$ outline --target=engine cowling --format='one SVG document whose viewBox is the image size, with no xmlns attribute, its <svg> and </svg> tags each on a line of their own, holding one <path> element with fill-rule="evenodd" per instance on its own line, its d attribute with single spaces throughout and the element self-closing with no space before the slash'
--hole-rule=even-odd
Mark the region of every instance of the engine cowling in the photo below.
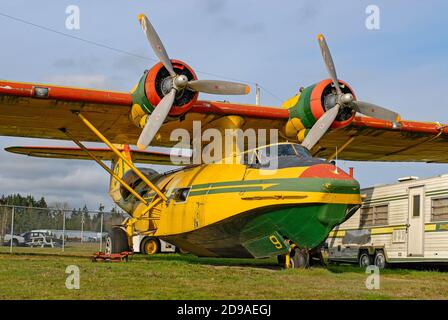
<svg viewBox="0 0 448 320">
<path fill-rule="evenodd" d="M 336 97 L 332 81 L 328 79 L 303 89 L 300 95 L 296 96 L 292 107 L 289 108 L 289 112 L 290 118 L 285 128 L 285 134 L 290 138 L 296 138 L 300 141 L 303 141 L 308 132 L 324 113 L 336 105 Z M 339 112 L 337 117 L 331 127 L 333 129 L 345 127 L 353 121 L 356 113 L 353 108 L 344 105 Z M 356 98 L 354 92 L 348 84 L 342 81 L 339 81 L 343 93 L 350 93 Z"/>
<path fill-rule="evenodd" d="M 144 127 L 147 116 L 151 114 L 155 108 L 166 94 L 171 90 L 172 78 L 161 62 L 152 67 L 149 71 L 145 71 L 139 82 L 131 91 L 133 102 L 131 113 L 131 119 L 139 127 Z M 168 116 L 175 119 L 186 113 L 193 105 L 197 100 L 198 96 L 198 92 L 192 91 L 186 88 L 177 93 L 174 103 Z M 197 77 L 193 70 L 184 62 L 177 60 L 171 60 L 175 72 L 179 75 L 185 75 L 189 80 L 197 80 Z"/>
</svg>

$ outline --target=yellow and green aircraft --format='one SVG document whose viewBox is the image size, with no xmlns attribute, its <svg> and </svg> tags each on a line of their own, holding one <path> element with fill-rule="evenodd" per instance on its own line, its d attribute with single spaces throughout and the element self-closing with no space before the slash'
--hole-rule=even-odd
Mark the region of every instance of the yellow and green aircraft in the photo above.
<svg viewBox="0 0 448 320">
<path fill-rule="evenodd" d="M 8 151 L 31 156 L 70 159 L 93 159 L 111 175 L 109 194 L 131 217 L 112 231 L 112 252 L 128 251 L 134 234 L 148 234 L 147 251 L 154 249 L 154 238 L 160 238 L 196 255 L 211 257 L 260 258 L 278 256 L 286 267 L 306 267 L 309 262 L 309 251 L 322 243 L 334 227 L 349 218 L 361 206 L 359 183 L 348 174 L 331 163 L 334 158 L 357 161 L 413 161 L 433 163 L 448 163 L 448 127 L 440 124 L 401 120 L 397 113 L 370 103 L 359 101 L 348 84 L 338 79 L 331 55 L 324 37 L 318 36 L 319 45 L 330 78 L 302 90 L 280 108 L 198 100 L 198 92 L 229 95 L 245 94 L 250 91 L 247 85 L 230 82 L 198 80 L 193 70 L 183 62 L 170 59 L 156 32 L 146 16 L 139 15 L 140 24 L 160 62 L 144 74 L 130 93 L 61 87 L 53 85 L 0 81 L 0 135 L 72 140 L 79 148 L 45 147 L 9 147 Z M 182 128 L 193 135 L 195 121 L 200 122 L 202 132 L 212 127 L 223 132 L 227 129 L 278 129 L 279 144 L 267 140 L 267 145 L 250 150 L 235 150 L 222 156 L 224 161 L 183 166 L 176 170 L 160 174 L 150 169 L 136 168 L 135 163 L 173 165 L 170 153 L 145 151 L 147 146 L 169 147 L 178 146 L 178 141 L 170 140 L 170 133 L 175 129 Z M 272 169 L 260 160 L 273 147 L 278 151 L 276 168 Z M 87 148 L 82 142 L 104 142 L 108 148 Z M 131 150 L 129 144 L 138 146 L 139 150 Z M 102 161 L 112 161 L 111 168 Z"/>
</svg>

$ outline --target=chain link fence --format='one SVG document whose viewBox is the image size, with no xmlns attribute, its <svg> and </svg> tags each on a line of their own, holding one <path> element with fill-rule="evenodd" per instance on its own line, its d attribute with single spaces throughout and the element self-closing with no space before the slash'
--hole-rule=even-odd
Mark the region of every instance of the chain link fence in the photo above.
<svg viewBox="0 0 448 320">
<path fill-rule="evenodd" d="M 5 252 L 45 252 L 89 253 L 105 250 L 106 239 L 113 226 L 121 224 L 128 215 L 117 210 L 112 212 L 91 211 L 86 208 L 78 209 L 43 208 L 5 205 L 0 205 L 0 251 Z"/>
</svg>

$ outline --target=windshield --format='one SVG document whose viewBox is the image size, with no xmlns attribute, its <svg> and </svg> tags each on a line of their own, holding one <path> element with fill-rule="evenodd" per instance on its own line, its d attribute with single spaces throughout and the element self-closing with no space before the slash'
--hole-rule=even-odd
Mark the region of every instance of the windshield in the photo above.
<svg viewBox="0 0 448 320">
<path fill-rule="evenodd" d="M 312 157 L 308 150 L 300 145 L 296 144 L 282 144 L 278 145 L 267 146 L 257 150 L 257 154 L 258 158 L 256 159 L 260 164 L 264 165 L 269 164 L 272 156 L 273 158 L 276 153 L 278 157 L 296 156 L 301 160 L 307 160 L 312 158 Z"/>
</svg>

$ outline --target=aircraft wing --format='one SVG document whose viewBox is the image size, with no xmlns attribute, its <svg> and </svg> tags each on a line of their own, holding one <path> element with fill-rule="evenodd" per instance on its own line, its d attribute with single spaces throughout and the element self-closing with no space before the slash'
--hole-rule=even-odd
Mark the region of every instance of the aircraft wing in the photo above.
<svg viewBox="0 0 448 320">
<path fill-rule="evenodd" d="M 142 130 L 131 122 L 129 116 L 132 104 L 131 93 L 126 93 L 4 81 L 0 81 L 0 135 L 25 137 L 70 140 L 60 129 L 65 128 L 76 138 L 82 141 L 98 142 L 99 140 L 80 120 L 74 112 L 80 112 L 91 122 L 114 144 L 135 144 Z M 399 127 L 394 128 L 391 122 L 365 117 L 356 117 L 348 127 L 328 131 L 312 151 L 314 155 L 325 158 L 334 153 L 337 146 L 340 151 L 337 158 L 355 161 L 399 161 L 448 163 L 448 127 L 437 123 L 428 123 L 409 121 L 401 121 Z M 187 114 L 182 117 L 165 123 L 151 144 L 153 146 L 171 147 L 177 143 L 170 140 L 171 131 L 179 128 L 186 129 L 193 138 L 193 121 L 201 122 L 201 130 L 231 126 L 226 116 L 238 116 L 244 120 L 241 129 L 283 129 L 289 118 L 289 113 L 287 109 L 220 102 L 197 101 Z M 286 140 L 280 136 L 279 141 Z"/>
<path fill-rule="evenodd" d="M 5 148 L 6 151 L 13 153 L 35 157 L 63 159 L 86 160 L 92 160 L 86 152 L 80 148 L 74 147 L 28 146 L 14 146 Z M 179 165 L 177 164 L 173 164 L 171 160 L 171 153 L 167 152 L 143 151 L 129 149 L 133 163 L 139 163 L 163 165 Z M 113 160 L 116 156 L 109 148 L 88 148 L 88 151 L 100 160 L 107 161 Z M 175 155 L 177 161 L 189 161 L 189 157 L 182 157 L 178 154 Z"/>
<path fill-rule="evenodd" d="M 0 135 L 36 138 L 71 140 L 59 129 L 64 128 L 73 136 L 81 141 L 92 142 L 100 142 L 96 135 L 90 131 L 75 113 L 80 112 L 105 136 L 113 143 L 120 144 L 136 144 L 141 131 L 130 119 L 132 97 L 130 93 L 74 88 L 40 84 L 0 81 Z M 182 118 L 167 122 L 162 127 L 151 145 L 156 146 L 171 147 L 177 143 L 170 140 L 170 133 L 177 128 L 184 128 L 192 134 L 194 120 L 201 122 L 203 130 L 216 125 L 215 121 L 226 115 L 240 115 L 247 118 L 243 128 L 280 128 L 288 117 L 287 110 L 249 106 L 215 102 L 197 101 L 190 111 Z"/>
<path fill-rule="evenodd" d="M 393 123 L 377 119 L 365 117 L 356 117 L 350 125 L 344 128 L 329 131 L 312 150 L 313 154 L 318 157 L 327 158 L 335 152 L 336 145 L 341 150 L 338 154 L 338 159 L 357 161 L 411 162 L 444 163 L 448 163 L 448 126 L 437 123 L 429 123 L 410 121 L 402 121 L 398 128 L 394 128 Z M 346 149 L 342 147 L 347 143 Z"/>
</svg>

